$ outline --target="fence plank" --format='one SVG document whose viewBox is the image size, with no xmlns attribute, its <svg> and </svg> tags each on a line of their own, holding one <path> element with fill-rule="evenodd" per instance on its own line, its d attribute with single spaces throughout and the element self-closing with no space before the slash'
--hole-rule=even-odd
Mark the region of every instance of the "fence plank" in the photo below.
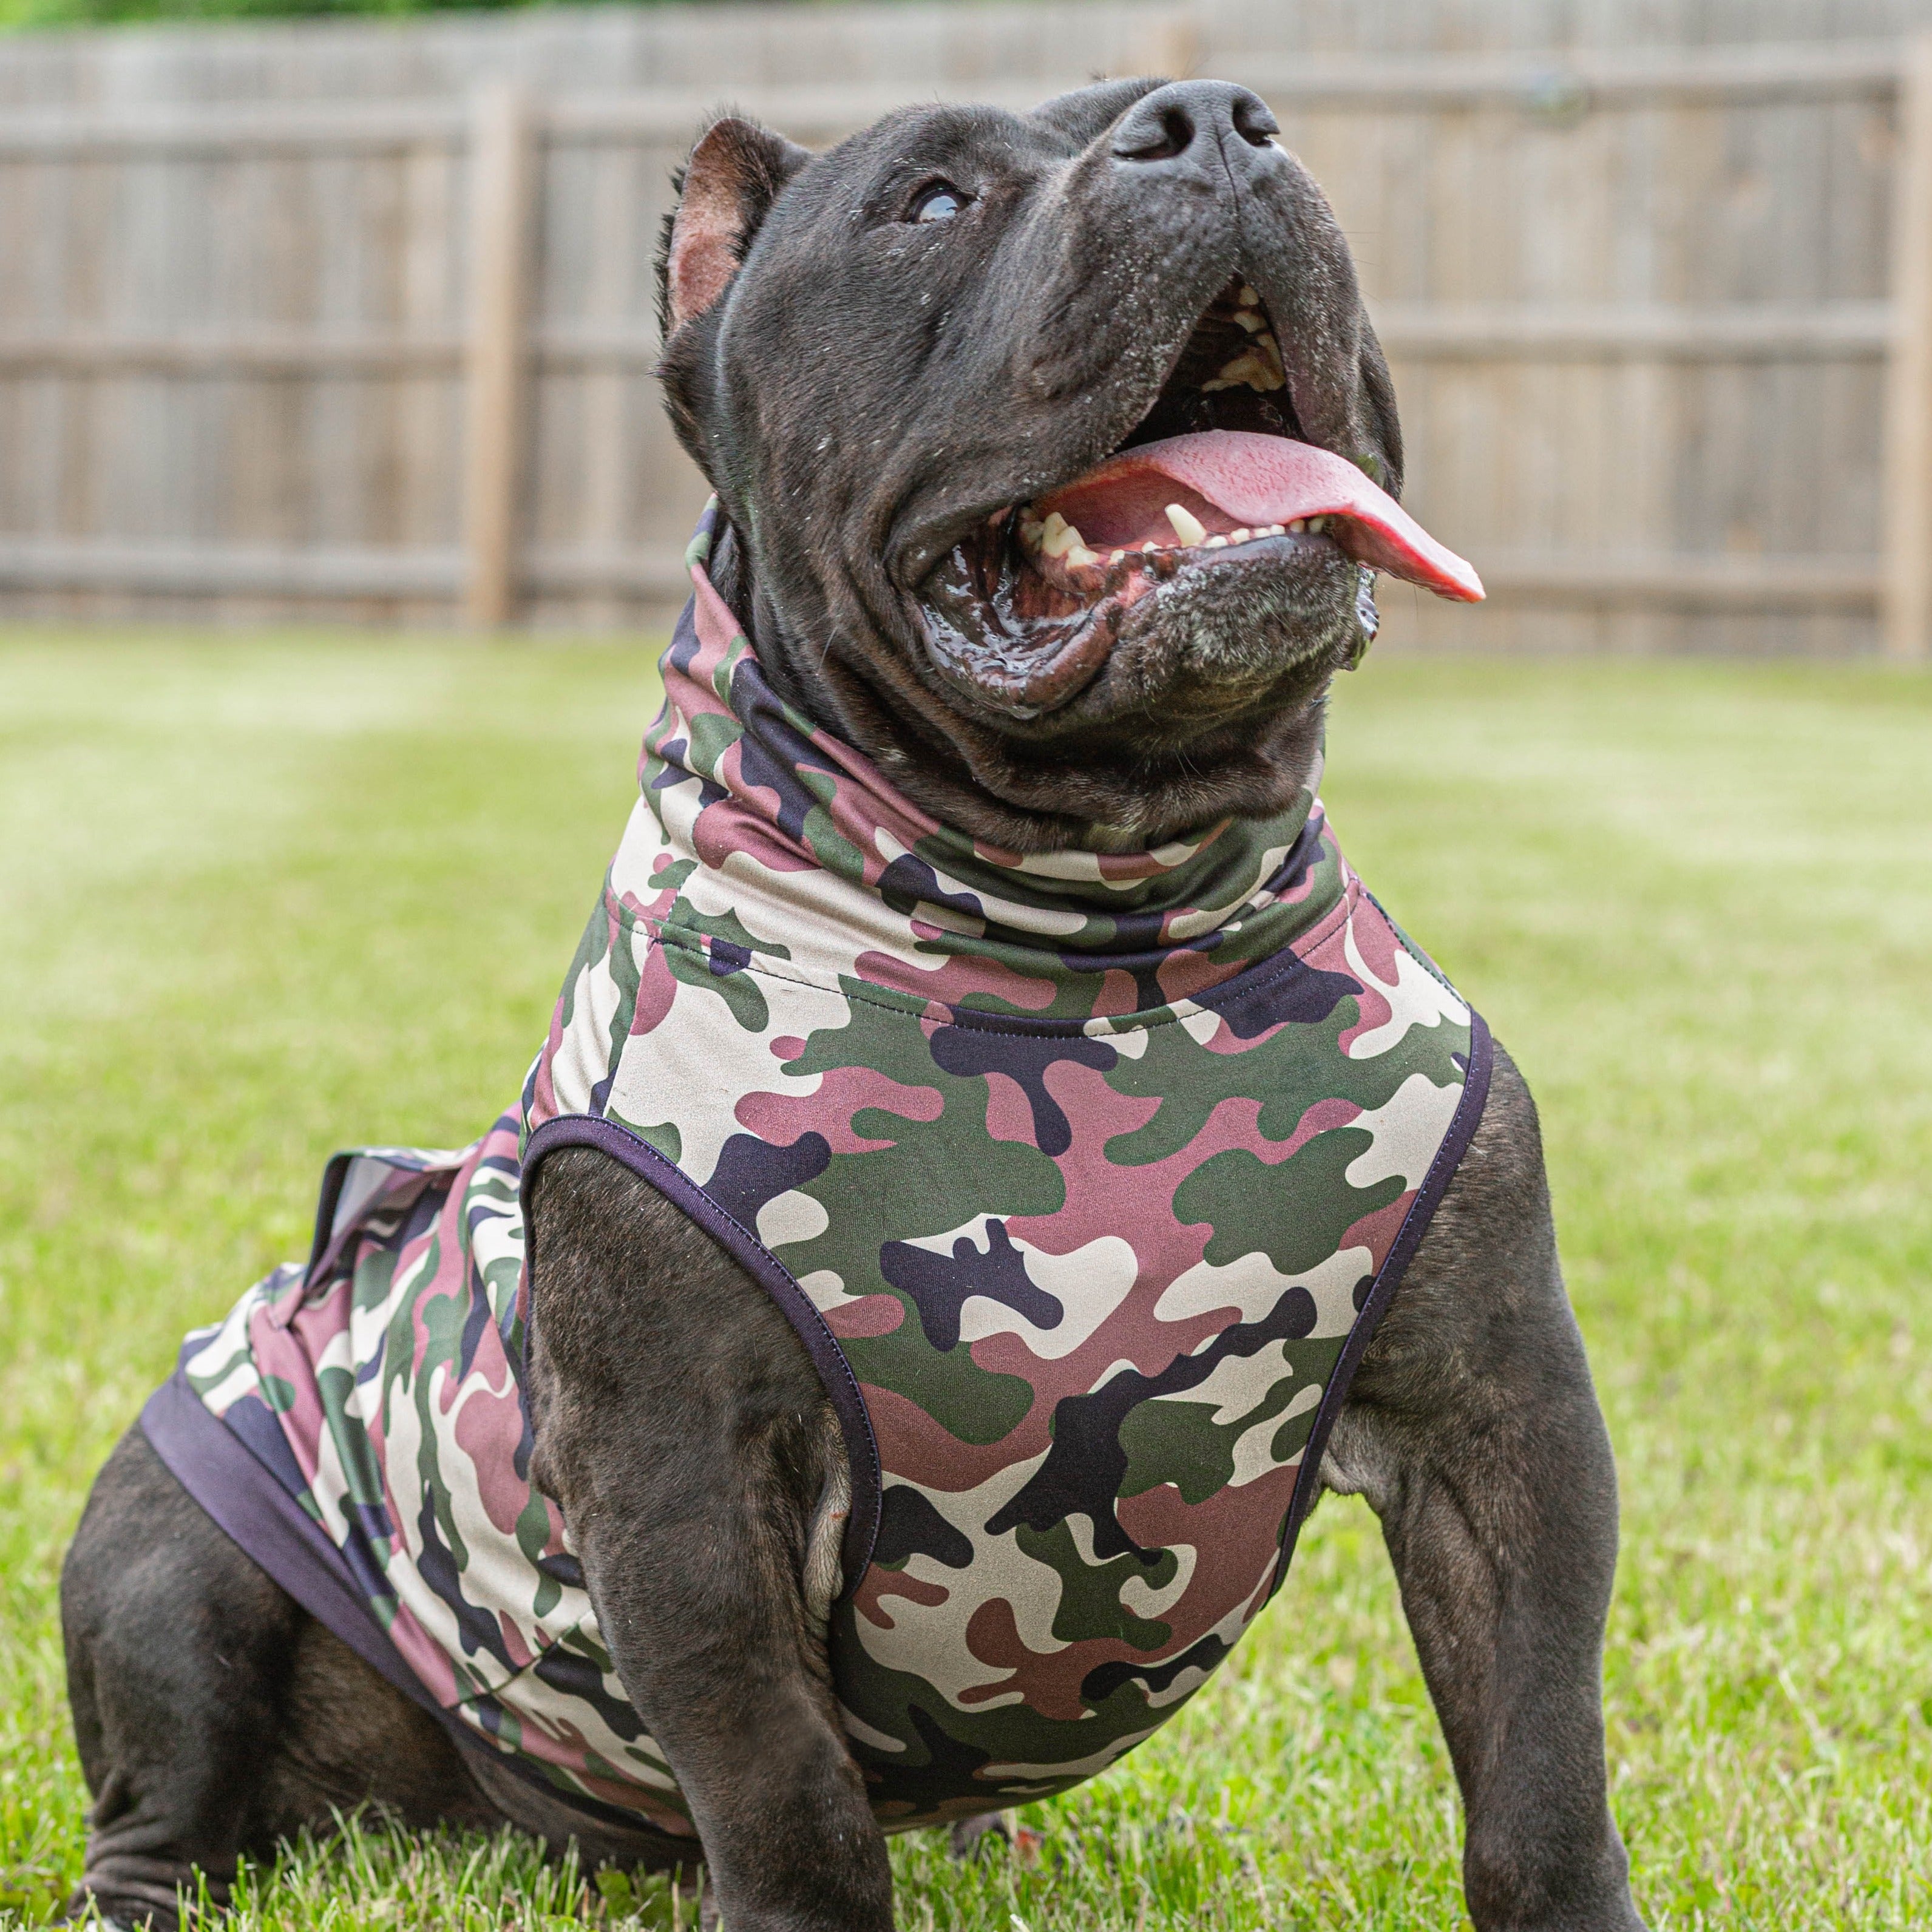
<svg viewBox="0 0 1932 1932">
<path fill-rule="evenodd" d="M 1377 332 L 1389 354 L 1440 359 L 1613 359 L 1738 362 L 1759 359 L 1853 359 L 1881 358 L 1887 353 L 1893 333 L 1889 305 L 1882 302 L 1820 304 L 1778 304 L 1695 306 L 1540 303 L 1493 304 L 1378 304 L 1372 308 Z"/>
<path fill-rule="evenodd" d="M 1885 400 L 1883 536 L 1886 590 L 1883 638 L 1888 654 L 1902 659 L 1922 659 L 1932 652 L 1932 35 L 1915 42 L 1908 61 L 1901 104 L 1895 231 L 1893 245 L 1896 332 Z"/>
<path fill-rule="evenodd" d="M 225 542 L 0 540 L 0 586 L 207 596 L 236 592 L 379 598 L 454 596 L 468 581 L 467 554 L 454 548 L 392 548 L 375 544 L 282 545 Z M 1502 551 L 1485 558 L 1485 585 L 1498 600 L 1558 605 L 1734 612 L 1870 612 L 1877 607 L 1882 587 L 1879 566 L 1864 557 L 1702 558 L 1670 554 L 1621 556 Z M 524 558 L 521 579 L 532 591 L 566 595 L 680 597 L 689 584 L 681 543 L 634 546 L 549 544 L 531 547 Z"/>
<path fill-rule="evenodd" d="M 528 100 L 514 85 L 498 84 L 478 92 L 473 108 L 470 172 L 472 304 L 465 424 L 466 541 L 470 560 L 465 609 L 471 622 L 490 628 L 506 623 L 514 610 L 520 485 L 525 468 L 526 328 L 530 311 L 532 248 L 534 128 Z"/>
<path fill-rule="evenodd" d="M 1378 334 L 1388 353 L 1420 359 L 1873 360 L 1887 356 L 1895 332 L 1888 304 L 1876 302 L 1689 307 L 1624 304 L 1375 303 L 1372 309 Z M 0 370 L 120 370 L 207 376 L 445 373 L 464 362 L 469 340 L 455 332 L 272 328 L 119 336 L 86 331 L 0 331 Z M 525 330 L 526 355 L 544 368 L 650 370 L 662 349 L 653 322 L 595 318 L 539 323 Z M 625 269 L 625 245 L 637 226 L 626 212 L 607 212 L 596 232 L 598 247 L 580 244 L 609 275 Z"/>
<path fill-rule="evenodd" d="M 1494 597 L 1558 603 L 1578 602 L 1610 608 L 1743 611 L 1844 611 L 1869 614 L 1877 608 L 1881 588 L 1880 571 L 1870 559 L 1761 556 L 1696 556 L 1667 553 L 1653 556 L 1534 554 L 1501 551 L 1488 554 L 1482 566 L 1485 586 Z"/>
<path fill-rule="evenodd" d="M 1855 94 L 1890 94 L 1898 84 L 1898 48 L 1893 40 L 1872 40 L 1824 44 L 1572 50 L 1556 53 L 1429 54 L 1409 58 L 1312 58 L 1286 62 L 1252 54 L 1228 61 L 1229 72 L 1270 98 L 1292 103 L 1324 101 L 1427 110 L 1502 99 L 1554 122 L 1578 116 L 1594 106 L 1658 100 L 1738 105 Z"/>
<path fill-rule="evenodd" d="M 1501 100 L 1559 122 L 1593 106 L 1648 100 L 1744 104 L 1893 92 L 1899 83 L 1898 44 L 1875 40 L 1820 46 L 1616 50 L 1558 55 L 1427 56 L 1414 58 L 1318 58 L 1289 62 L 1238 53 L 1224 64 L 1232 75 L 1280 102 L 1432 109 Z M 260 106 L 214 102 L 190 106 L 14 110 L 0 116 L 0 155 L 69 155 L 82 152 L 229 154 L 321 148 L 377 150 L 462 144 L 469 128 L 460 104 L 428 99 Z M 939 87 L 896 80 L 790 86 L 755 82 L 730 89 L 736 104 L 806 140 L 860 128 L 909 98 L 970 98 L 1022 110 L 1036 104 L 1054 83 L 1028 74 L 975 74 Z M 574 95 L 542 110 L 546 130 L 566 139 L 688 141 L 705 106 L 703 94 L 681 88 Z M 1160 28 L 1145 28 L 1124 48 L 1122 67 L 1186 69 L 1200 58 L 1198 34 L 1179 16 Z"/>
<path fill-rule="evenodd" d="M 0 579 L 10 609 L 59 598 L 280 598 L 473 620 L 620 622 L 679 592 L 678 548 L 701 488 L 657 404 L 650 256 L 670 171 L 704 110 L 728 98 L 809 141 L 829 140 L 907 99 L 972 97 L 1022 108 L 1091 71 L 1208 70 L 1259 86 L 1339 209 L 1400 385 L 1414 508 L 1478 561 L 1496 595 L 1490 610 L 1400 619 L 1396 633 L 1556 646 L 1870 644 L 1881 602 L 1893 638 L 1932 631 L 1932 205 L 1919 77 L 1900 87 L 1901 47 L 1879 40 L 1668 46 L 1710 31 L 1690 0 L 1198 0 L 1167 7 L 1125 3 L 1101 14 L 1054 5 L 789 10 L 667 8 L 635 15 L 154 35 L 109 74 L 91 42 L 28 86 L 31 46 L 1 50 L 0 135 Z M 508 70 L 524 85 L 512 137 L 471 89 Z"/>
<path fill-rule="evenodd" d="M 220 103 L 179 107 L 11 110 L 0 117 L 0 156 L 62 158 L 106 154 L 230 156 L 247 153 L 401 149 L 424 146 L 458 146 L 466 136 L 466 118 L 461 104 L 434 100 L 368 103 L 344 101 L 314 105 L 282 104 L 272 108 Z"/>
<path fill-rule="evenodd" d="M 33 540 L 0 538 L 0 584 L 9 587 L 210 596 L 240 592 L 286 596 L 452 598 L 465 581 L 466 557 L 457 549 L 393 549 L 371 545 L 286 545 L 223 542 Z"/>
</svg>

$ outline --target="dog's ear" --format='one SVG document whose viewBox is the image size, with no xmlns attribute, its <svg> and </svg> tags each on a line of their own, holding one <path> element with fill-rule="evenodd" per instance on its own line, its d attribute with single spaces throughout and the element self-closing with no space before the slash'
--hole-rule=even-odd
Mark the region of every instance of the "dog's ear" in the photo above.
<svg viewBox="0 0 1932 1932">
<path fill-rule="evenodd" d="M 749 120 L 729 116 L 716 122 L 699 140 L 675 181 L 678 204 L 664 221 L 658 264 L 659 321 L 665 338 L 712 307 L 726 288 L 778 194 L 811 157 L 810 152 Z"/>
</svg>

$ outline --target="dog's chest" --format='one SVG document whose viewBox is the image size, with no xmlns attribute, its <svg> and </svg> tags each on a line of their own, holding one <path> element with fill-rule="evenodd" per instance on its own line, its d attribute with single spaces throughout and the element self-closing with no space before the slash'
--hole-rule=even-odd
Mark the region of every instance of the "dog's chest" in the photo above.
<svg viewBox="0 0 1932 1932">
<path fill-rule="evenodd" d="M 672 1771 L 625 1699 L 556 1510 L 530 1487 L 522 1349 L 544 1300 L 526 1279 L 521 1198 L 550 1150 L 594 1144 L 663 1191 L 773 1296 L 814 1358 L 845 1435 L 853 1498 L 829 1641 L 849 1737 L 889 1825 L 973 1814 L 1078 1783 L 1150 1734 L 1210 1672 L 1278 1583 L 1348 1372 L 1480 1111 L 1483 1032 L 1466 1005 L 1396 931 L 1346 867 L 1310 794 L 1285 819 L 1127 857 L 989 854 L 922 819 L 855 756 L 776 706 L 704 584 L 666 661 L 667 708 L 649 743 L 644 790 L 516 1110 L 460 1156 L 378 1150 L 334 1168 L 311 1266 L 278 1272 L 185 1352 L 189 1385 L 296 1499 L 433 1700 L 550 1785 L 689 1830 Z"/>
<path fill-rule="evenodd" d="M 880 1815 L 910 1822 L 1064 1788 L 1144 1738 L 1199 1685 L 1272 1593 L 1324 1396 L 1464 1100 L 1473 1031 L 1468 1008 L 1403 943 L 1312 820 L 1308 853 L 1268 862 L 1300 893 L 1288 944 L 1228 969 L 1184 946 L 1089 955 L 988 939 L 1026 920 L 1081 927 L 1094 914 L 1036 894 L 1018 908 L 864 818 L 828 777 L 824 824 L 795 799 L 796 843 L 772 845 L 770 817 L 734 806 L 750 783 L 726 752 L 693 771 L 701 722 L 674 718 L 669 757 L 626 836 L 531 1088 L 527 1158 L 588 1139 L 668 1192 L 776 1293 L 817 1355 L 851 1450 L 854 1518 L 832 1629 L 832 1670 Z M 880 850 L 899 881 L 865 875 Z"/>
</svg>

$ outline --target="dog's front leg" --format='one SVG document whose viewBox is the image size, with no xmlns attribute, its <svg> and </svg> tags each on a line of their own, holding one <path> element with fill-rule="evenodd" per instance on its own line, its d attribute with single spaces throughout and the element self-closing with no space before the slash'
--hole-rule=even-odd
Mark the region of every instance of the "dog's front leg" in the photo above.
<svg viewBox="0 0 1932 1932">
<path fill-rule="evenodd" d="M 1472 1919 L 1489 1932 L 1641 1932 L 1628 1888 L 1627 1856 L 1607 1806 L 1600 1657 L 1617 1545 L 1616 1476 L 1610 1446 L 1558 1269 L 1535 1112 L 1521 1076 L 1499 1049 L 1486 1115 L 1415 1259 L 1364 1359 L 1322 1467 L 1326 1486 L 1365 1495 L 1379 1516 L 1421 1663 L 1448 1744 L 1466 1809 L 1464 1885 Z"/>
<path fill-rule="evenodd" d="M 572 1148 L 554 1154 L 539 1171 L 532 1210 L 533 1475 L 558 1502 L 580 1555 L 602 1632 L 628 1695 L 666 1756 L 690 1806 L 727 1930 L 888 1932 L 892 1884 L 884 1846 L 842 1731 L 826 1666 L 822 1618 L 836 1531 L 824 1503 L 842 1494 L 844 1450 L 837 1424 L 805 1348 L 764 1290 L 656 1192 L 599 1153 Z"/>
</svg>

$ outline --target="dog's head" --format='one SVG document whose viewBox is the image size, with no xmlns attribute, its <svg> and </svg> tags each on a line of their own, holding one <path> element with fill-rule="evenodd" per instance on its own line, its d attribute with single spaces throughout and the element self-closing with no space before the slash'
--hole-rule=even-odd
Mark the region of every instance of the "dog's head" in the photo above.
<svg viewBox="0 0 1932 1932">
<path fill-rule="evenodd" d="M 1400 512 L 1401 442 L 1390 385 L 1335 219 L 1258 97 L 1225 82 L 1101 83 L 1022 115 L 980 106 L 909 108 L 818 155 L 740 119 L 716 123 L 693 151 L 663 251 L 664 384 L 679 434 L 717 491 L 733 533 L 728 584 L 770 678 L 791 701 L 874 757 L 908 793 L 949 820 L 1010 848 L 1149 844 L 1227 815 L 1279 810 L 1305 782 L 1318 749 L 1322 696 L 1374 623 L 1364 566 L 1391 572 L 1453 596 L 1480 596 L 1474 574 Z"/>
</svg>

